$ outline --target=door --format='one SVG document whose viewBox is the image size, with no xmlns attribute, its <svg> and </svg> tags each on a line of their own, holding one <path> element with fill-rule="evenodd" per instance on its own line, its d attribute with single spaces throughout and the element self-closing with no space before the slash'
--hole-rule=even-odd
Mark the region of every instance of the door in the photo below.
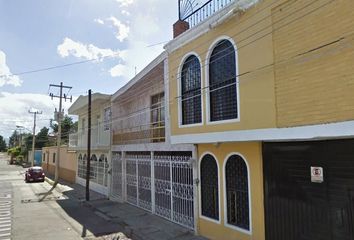
<svg viewBox="0 0 354 240">
<path fill-rule="evenodd" d="M 338 141 L 299 142 L 285 143 L 264 143 L 263 148 L 264 174 L 266 240 L 308 240 L 312 239 L 321 240 L 353 240 L 353 230 L 352 201 L 349 193 L 354 184 L 354 140 L 342 140 Z M 323 172 L 323 182 L 311 177 L 311 167 L 319 167 Z"/>
</svg>

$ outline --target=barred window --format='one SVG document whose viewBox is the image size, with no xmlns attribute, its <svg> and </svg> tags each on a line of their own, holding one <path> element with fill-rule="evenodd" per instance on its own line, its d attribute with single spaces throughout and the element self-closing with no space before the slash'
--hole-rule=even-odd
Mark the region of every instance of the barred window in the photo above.
<svg viewBox="0 0 354 240">
<path fill-rule="evenodd" d="M 236 63 L 235 50 L 231 42 L 227 40 L 222 40 L 217 44 L 213 50 L 210 58 L 209 67 L 209 87 L 210 95 L 209 93 L 210 115 L 210 121 L 216 121 L 234 119 L 238 117 L 237 100 L 236 71 Z"/>
<path fill-rule="evenodd" d="M 201 203 L 202 215 L 212 219 L 219 220 L 219 201 L 218 194 L 219 196 L 218 181 L 218 169 L 216 161 L 213 156 L 207 154 L 202 158 L 200 166 L 201 176 Z"/>
<path fill-rule="evenodd" d="M 226 184 L 227 211 L 227 223 L 244 229 L 249 230 L 250 226 L 249 219 L 249 205 L 248 172 L 247 166 L 243 158 L 237 155 L 232 155 L 234 156 L 229 157 L 225 166 Z"/>
<path fill-rule="evenodd" d="M 181 99 L 182 105 L 181 103 L 182 119 L 182 125 L 201 123 L 202 119 L 201 108 L 201 69 L 199 61 L 196 56 L 192 55 L 193 56 L 188 57 L 184 63 L 182 68 L 181 77 Z"/>
</svg>

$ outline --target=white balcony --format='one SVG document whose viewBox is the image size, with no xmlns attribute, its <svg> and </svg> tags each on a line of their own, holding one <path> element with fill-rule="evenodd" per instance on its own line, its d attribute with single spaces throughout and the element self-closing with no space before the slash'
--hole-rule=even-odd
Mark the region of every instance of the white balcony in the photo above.
<svg viewBox="0 0 354 240">
<path fill-rule="evenodd" d="M 105 130 L 102 125 L 98 127 L 93 127 L 91 130 L 91 148 L 94 149 L 101 149 L 108 148 L 110 145 L 110 130 Z M 69 148 L 74 150 L 87 149 L 87 143 L 88 139 L 87 134 L 87 130 L 85 131 L 80 131 L 75 133 L 69 134 Z"/>
</svg>

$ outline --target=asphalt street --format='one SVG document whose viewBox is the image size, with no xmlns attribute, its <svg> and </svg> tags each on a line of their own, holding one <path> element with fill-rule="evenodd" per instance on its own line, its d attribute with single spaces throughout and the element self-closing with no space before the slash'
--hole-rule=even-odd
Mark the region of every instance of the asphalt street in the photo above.
<svg viewBox="0 0 354 240">
<path fill-rule="evenodd" d="M 24 174 L 26 169 L 19 166 L 8 165 L 7 161 L 8 157 L 5 153 L 0 153 L 0 240 L 10 239 L 17 240 L 26 240 L 30 239 L 37 240 L 54 240 L 58 239 L 62 240 L 67 239 L 73 240 L 78 239 L 95 239 L 96 237 L 111 233 L 118 232 L 115 225 L 98 216 L 91 210 L 78 201 L 71 199 L 59 192 L 55 191 L 48 195 L 48 191 L 51 187 L 47 182 L 41 183 L 25 183 L 24 178 Z"/>
</svg>

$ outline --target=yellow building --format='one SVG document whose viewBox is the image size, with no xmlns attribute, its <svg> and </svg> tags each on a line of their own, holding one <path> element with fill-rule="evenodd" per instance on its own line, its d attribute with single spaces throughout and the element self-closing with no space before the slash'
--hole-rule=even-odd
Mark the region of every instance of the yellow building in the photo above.
<svg viewBox="0 0 354 240">
<path fill-rule="evenodd" d="M 354 44 L 354 2 L 350 0 L 326 0 L 308 1 L 264 0 L 260 1 L 209 1 L 197 10 L 180 13 L 180 19 L 174 26 L 174 39 L 165 46 L 168 56 L 169 78 L 168 84 L 171 139 L 172 144 L 196 144 L 198 156 L 198 233 L 213 239 L 259 240 L 312 239 L 348 239 L 341 236 L 351 236 L 348 230 L 343 230 L 345 224 L 353 225 L 353 220 L 345 214 L 352 214 L 350 208 L 343 210 L 343 229 L 339 230 L 333 217 L 331 224 L 321 221 L 322 217 L 307 216 L 312 210 L 317 213 L 324 205 L 314 206 L 310 199 L 318 199 L 308 189 L 319 193 L 323 187 L 323 182 L 336 183 L 336 178 L 326 178 L 326 174 L 335 176 L 331 160 L 321 161 L 329 156 L 339 156 L 333 151 L 327 149 L 341 148 L 348 156 L 354 155 L 349 148 L 351 140 L 343 141 L 338 139 L 353 138 L 354 130 Z M 343 156 L 336 159 L 349 169 L 354 171 L 354 162 Z M 327 205 L 336 209 L 341 207 L 328 194 L 324 197 Z M 313 225 L 316 221 L 330 232 L 323 233 Z M 343 185 L 349 188 L 354 181 L 354 176 L 350 176 Z M 292 208 L 305 213 L 298 218 Z M 286 174 L 273 170 L 279 165 Z M 315 181 L 313 175 L 323 171 L 319 176 L 320 180 Z M 280 207 L 276 205 L 280 198 L 285 205 Z M 306 230 L 305 224 L 312 227 L 312 233 Z M 284 213 L 279 216 L 276 210 L 277 206 Z M 301 179 L 296 177 L 296 170 L 303 175 Z M 307 213 L 300 206 L 302 202 L 308 209 Z M 303 194 L 308 198 L 304 200 L 296 197 Z M 329 193 L 335 188 L 328 187 Z M 287 188 L 291 194 L 284 193 Z M 351 204 L 346 198 L 345 204 Z M 289 184 L 284 187 L 281 182 Z M 314 149 L 312 153 L 306 149 Z M 225 3 L 218 7 L 219 2 Z M 204 12 L 214 12 L 209 15 Z"/>
</svg>

